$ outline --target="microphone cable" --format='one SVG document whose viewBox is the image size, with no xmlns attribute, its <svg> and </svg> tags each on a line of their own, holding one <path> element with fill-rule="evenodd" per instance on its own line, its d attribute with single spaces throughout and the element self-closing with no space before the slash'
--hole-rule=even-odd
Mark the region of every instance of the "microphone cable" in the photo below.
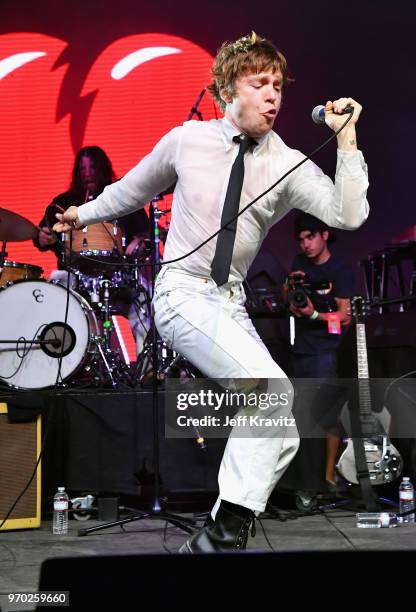
<svg viewBox="0 0 416 612">
<path fill-rule="evenodd" d="M 263 192 L 249 203 L 231 219 L 223 225 L 212 235 L 187 254 L 171 260 L 161 262 L 162 265 L 165 265 L 178 262 L 188 257 L 196 252 L 217 236 L 226 228 L 242 215 L 247 210 L 284 180 L 284 179 L 310 159 L 321 150 L 341 132 L 352 118 L 352 112 L 350 111 L 346 120 L 338 130 L 336 131 L 319 146 L 303 159 L 290 169 L 280 178 Z"/>
<path fill-rule="evenodd" d="M 191 251 L 177 258 L 160 262 L 160 265 L 172 264 L 185 259 L 199 250 L 217 236 L 225 229 L 259 200 L 266 195 L 292 173 L 319 152 L 341 132 L 352 118 L 352 108 L 346 120 L 338 130 L 337 130 L 319 146 L 306 156 L 269 187 L 245 206 L 231 219 Z M 49 418 L 42 443 L 42 447 L 32 475 L 26 486 L 16 500 L 4 519 L 0 524 L 1 528 L 19 501 L 30 485 L 36 473 L 44 448 L 49 427 Z M 68 271 L 67 288 L 67 296 L 64 327 L 64 331 L 56 381 L 55 383 L 54 390 L 57 388 L 61 371 L 67 320 L 69 307 L 70 283 L 70 271 Z M 144 264 L 116 264 L 108 262 L 104 262 L 84 255 L 80 256 L 86 259 L 90 259 L 101 264 L 122 267 L 134 267 L 138 266 L 149 265 L 148 263 Z M 69 256 L 69 263 L 68 267 L 70 270 L 70 263 L 72 252 L 72 230 L 70 233 Z M 65 248 L 61 240 L 56 236 L 60 248 Z M 47 207 L 47 212 L 51 206 L 56 206 L 56 204 L 52 204 Z M 51 229 L 49 222 L 47 217 L 47 224 L 49 229 Z"/>
<path fill-rule="evenodd" d="M 169 260 L 160 262 L 160 265 L 168 265 L 183 260 L 192 255 L 203 247 L 216 237 L 239 217 L 258 201 L 272 190 L 286 178 L 330 143 L 346 126 L 352 118 L 353 107 L 350 107 L 346 121 L 328 138 L 320 145 L 289 170 L 274 183 L 259 195 L 246 205 L 236 215 L 223 225 L 214 233 L 192 250 L 182 256 Z M 97 263 L 114 267 L 142 267 L 150 263 L 118 263 L 104 261 L 81 254 L 77 254 L 84 259 L 91 260 Z M 57 241 L 62 246 L 62 242 L 57 236 Z M 50 204 L 47 210 L 52 206 L 57 206 L 54 204 Z M 49 229 L 51 229 L 48 222 Z M 149 264 L 153 266 L 155 264 Z"/>
</svg>

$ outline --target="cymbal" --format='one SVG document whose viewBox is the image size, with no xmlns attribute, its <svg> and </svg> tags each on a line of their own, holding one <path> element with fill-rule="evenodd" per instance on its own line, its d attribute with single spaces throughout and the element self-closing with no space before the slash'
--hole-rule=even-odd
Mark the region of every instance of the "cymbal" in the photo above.
<svg viewBox="0 0 416 612">
<path fill-rule="evenodd" d="M 32 239 L 37 235 L 38 229 L 31 221 L 14 212 L 1 208 L 0 209 L 0 240 L 5 241 L 24 241 Z"/>
</svg>

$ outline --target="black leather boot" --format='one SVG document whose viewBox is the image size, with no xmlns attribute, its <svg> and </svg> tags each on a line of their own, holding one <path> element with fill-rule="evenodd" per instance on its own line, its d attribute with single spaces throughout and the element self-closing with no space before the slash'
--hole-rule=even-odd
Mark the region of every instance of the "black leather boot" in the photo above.
<svg viewBox="0 0 416 612">
<path fill-rule="evenodd" d="M 198 533 L 193 536 L 180 548 L 179 552 L 191 554 L 198 553 L 208 553 L 230 551 L 240 551 L 245 549 L 246 547 L 250 526 L 252 526 L 252 535 L 255 535 L 254 525 L 255 517 L 254 512 L 244 507 L 224 501 L 222 501 L 216 514 L 215 521 L 210 525 L 204 526 Z"/>
<path fill-rule="evenodd" d="M 212 517 L 211 512 L 209 512 L 203 525 L 203 529 L 205 527 L 210 527 L 214 524 L 214 520 Z"/>
</svg>

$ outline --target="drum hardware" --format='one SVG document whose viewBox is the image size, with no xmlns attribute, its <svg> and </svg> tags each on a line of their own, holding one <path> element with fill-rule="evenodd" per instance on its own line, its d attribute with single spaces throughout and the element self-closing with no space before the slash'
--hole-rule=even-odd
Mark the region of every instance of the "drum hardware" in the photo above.
<svg viewBox="0 0 416 612">
<path fill-rule="evenodd" d="M 154 363 L 157 363 L 157 378 L 158 384 L 162 382 L 168 377 L 180 377 L 195 378 L 196 375 L 192 367 L 183 356 L 168 348 L 166 344 L 154 331 L 154 320 L 147 335 L 142 352 L 139 356 L 131 376 L 131 384 L 134 388 L 139 384 L 143 386 L 149 384 L 152 380 Z M 161 231 L 159 227 L 160 218 L 171 210 L 160 210 L 157 205 L 158 201 L 162 200 L 163 196 L 159 195 L 150 202 L 151 237 L 147 240 L 152 251 L 152 258 L 153 264 L 148 263 L 152 270 L 152 289 L 151 294 L 153 295 L 155 277 L 161 266 L 160 259 L 160 251 Z M 133 274 L 138 275 L 139 265 L 134 270 Z M 146 296 L 150 293 L 143 287 Z M 139 287 L 142 287 L 143 279 L 141 279 Z"/>
<path fill-rule="evenodd" d="M 2 243 L 2 248 L 0 254 L 0 285 L 3 273 L 4 265 L 7 256 L 6 247 L 7 243 L 8 242 L 4 241 Z"/>
<path fill-rule="evenodd" d="M 103 291 L 103 325 L 104 341 L 104 345 L 107 350 L 110 349 L 110 336 L 112 328 L 112 321 L 110 313 L 110 281 L 106 280 L 102 281 Z"/>
<path fill-rule="evenodd" d="M 119 313 L 123 308 L 123 298 L 126 304 L 138 299 L 141 295 L 145 295 L 146 303 L 150 302 L 144 280 L 138 270 L 131 271 L 127 268 L 117 271 L 111 271 L 97 276 L 91 277 L 74 268 L 70 268 L 75 282 L 73 288 L 90 306 L 95 314 L 98 326 L 98 334 L 91 339 L 92 344 L 89 352 L 91 357 L 81 372 L 71 381 L 71 385 L 80 385 L 84 386 L 90 382 L 93 386 L 109 384 L 114 388 L 118 384 L 131 385 L 130 367 L 123 358 L 122 351 L 113 348 L 113 337 L 117 332 L 114 327 L 112 315 Z M 58 281 L 54 281 L 62 284 L 66 279 L 62 278 Z"/>
<path fill-rule="evenodd" d="M 112 369 L 108 360 L 107 359 L 106 353 L 111 353 L 110 349 L 107 346 L 108 340 L 108 336 L 104 336 L 104 347 L 102 346 L 103 342 L 102 338 L 94 338 L 95 345 L 98 351 L 105 368 L 105 372 L 108 376 L 112 386 L 114 389 L 117 385 L 113 373 Z"/>
<path fill-rule="evenodd" d="M 26 344 L 31 345 L 37 345 L 41 348 L 49 345 L 53 348 L 59 349 L 62 345 L 62 341 L 56 338 L 55 339 L 41 340 L 29 340 L 23 337 L 19 337 L 18 339 L 12 340 L 1 339 L 0 342 L 2 344 L 9 344 L 13 345 L 18 348 L 22 343 L 25 347 Z"/>
<path fill-rule="evenodd" d="M 124 270 L 111 273 L 107 278 L 103 275 L 99 277 L 90 277 L 76 272 L 78 282 L 77 290 L 90 304 L 96 315 L 100 330 L 99 336 L 95 339 L 97 350 L 97 359 L 94 359 L 92 364 L 86 368 L 86 372 L 90 377 L 93 384 L 104 384 L 108 381 L 113 387 L 120 383 L 131 386 L 131 372 L 130 367 L 124 360 L 120 351 L 114 350 L 113 345 L 113 336 L 117 333 L 114 327 L 112 315 L 118 313 L 122 307 L 117 300 L 128 297 L 126 304 L 131 302 L 134 292 L 134 301 L 144 294 L 146 303 L 150 302 L 147 291 L 144 285 L 144 280 L 136 270 L 132 274 Z"/>
<path fill-rule="evenodd" d="M 137 361 L 131 377 L 132 385 L 134 387 L 138 384 L 143 385 L 148 379 L 153 370 L 154 364 L 157 363 L 157 373 L 155 373 L 156 381 L 156 385 L 165 378 L 164 370 L 168 368 L 169 364 L 175 357 L 174 353 L 169 351 L 165 343 L 159 338 L 155 327 L 154 320 L 152 320 L 152 325 L 147 336 L 143 350 Z M 150 225 L 150 231 L 151 235 L 149 241 L 152 251 L 152 289 L 151 294 L 153 297 L 155 279 L 161 267 L 160 256 L 160 237 L 159 222 L 161 218 L 166 212 L 159 209 L 156 202 L 163 200 L 163 195 L 159 194 L 150 203 L 149 209 Z"/>
<path fill-rule="evenodd" d="M 183 356 L 178 353 L 171 351 L 173 358 L 168 365 L 163 371 L 164 377 L 171 377 L 192 379 L 197 377 L 197 375 L 202 376 L 200 373 L 195 370 Z"/>
<path fill-rule="evenodd" d="M 1 275 L 4 262 L 7 256 L 6 247 L 7 243 L 4 239 L 2 243 L 2 248 L 0 254 L 0 275 Z"/>
<path fill-rule="evenodd" d="M 153 340 L 150 334 L 147 335 L 143 350 L 138 359 L 131 378 L 131 383 L 133 387 L 136 387 L 139 383 L 142 387 L 151 382 L 152 378 L 153 348 Z M 171 367 L 178 354 L 168 349 L 166 343 L 159 338 L 157 341 L 158 363 L 158 381 L 161 382 L 171 373 Z"/>
<path fill-rule="evenodd" d="M 72 269 L 75 278 L 74 289 L 83 296 L 98 313 L 102 311 L 105 307 L 105 294 L 109 290 L 109 313 L 116 314 L 120 311 L 116 303 L 121 302 L 128 303 L 134 301 L 139 295 L 144 294 L 147 296 L 148 289 L 146 280 L 137 269 L 130 271 L 126 269 L 91 277 L 76 270 Z"/>
<path fill-rule="evenodd" d="M 112 324 L 107 335 L 103 332 L 91 338 L 91 344 L 88 353 L 89 355 L 85 365 L 70 382 L 71 386 L 75 387 L 84 386 L 104 386 L 108 384 L 115 389 L 120 383 L 129 387 L 130 381 L 129 368 L 118 351 L 111 348 L 111 336 L 114 330 Z"/>
</svg>

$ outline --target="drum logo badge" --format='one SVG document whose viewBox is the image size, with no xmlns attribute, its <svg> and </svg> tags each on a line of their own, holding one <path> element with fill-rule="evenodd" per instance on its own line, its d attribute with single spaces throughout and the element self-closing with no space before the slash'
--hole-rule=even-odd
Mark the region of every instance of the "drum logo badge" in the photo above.
<svg viewBox="0 0 416 612">
<path fill-rule="evenodd" d="M 38 304 L 43 302 L 44 295 L 40 289 L 35 289 L 32 293 L 32 294 Z"/>
</svg>

